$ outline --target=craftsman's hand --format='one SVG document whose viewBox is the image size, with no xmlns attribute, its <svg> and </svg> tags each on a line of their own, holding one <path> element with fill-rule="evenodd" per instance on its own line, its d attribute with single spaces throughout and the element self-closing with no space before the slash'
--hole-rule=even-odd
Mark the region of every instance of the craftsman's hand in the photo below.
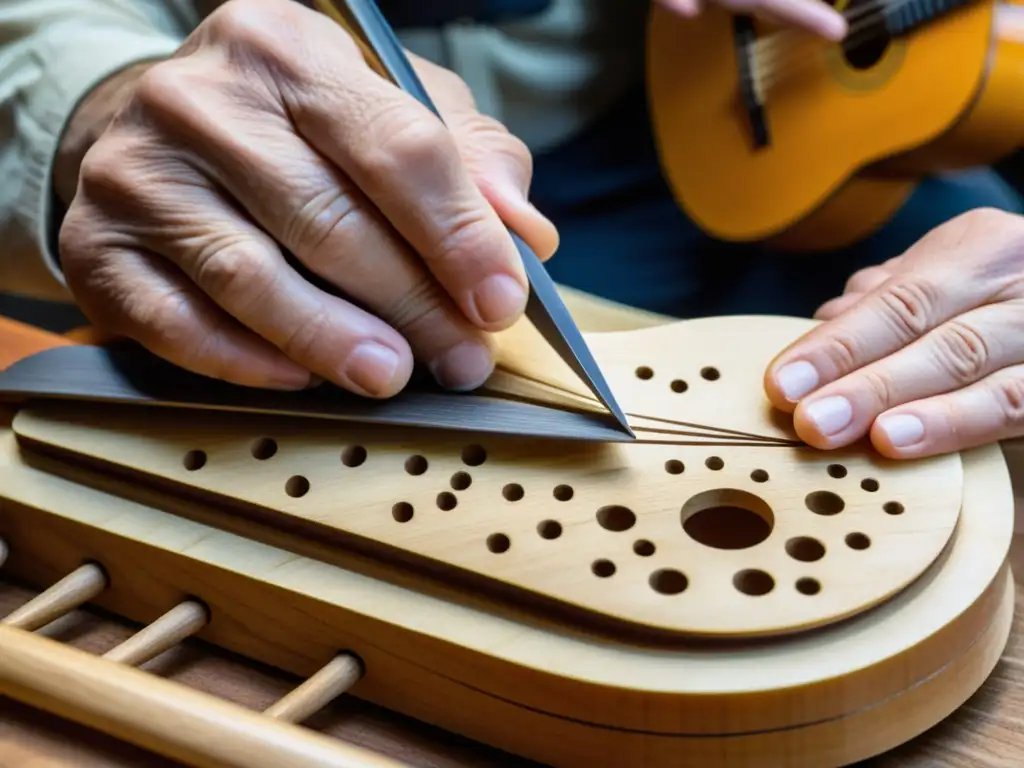
<svg viewBox="0 0 1024 768">
<path fill-rule="evenodd" d="M 393 396 L 407 383 L 415 355 L 445 387 L 470 388 L 481 384 L 493 368 L 488 334 L 514 323 L 526 305 L 528 282 L 503 219 L 546 259 L 557 247 L 555 229 L 526 201 L 532 162 L 526 147 L 495 122 L 477 113 L 466 85 L 452 73 L 416 59 L 417 68 L 451 131 L 422 106 L 370 70 L 347 32 L 325 17 L 290 0 L 231 0 L 208 17 L 170 60 L 135 68 L 112 79 L 79 108 L 59 154 L 55 183 L 72 200 L 59 238 L 62 265 L 75 299 L 93 322 L 195 372 L 257 387 L 301 388 L 320 378 L 368 396 Z M 285 259 L 288 253 L 331 289 L 317 287 Z"/>
<path fill-rule="evenodd" d="M 752 14 L 768 21 L 782 25 L 800 28 L 834 42 L 842 40 L 848 32 L 848 25 L 844 16 L 822 0 L 655 0 L 658 4 L 687 18 L 699 17 L 705 2 L 711 2 L 733 13 L 740 14 Z"/>
<path fill-rule="evenodd" d="M 767 394 L 777 407 L 794 412 L 797 433 L 810 445 L 825 449 L 847 445 L 867 435 L 881 454 L 898 459 L 943 453 L 1024 435 L 1024 217 L 985 209 L 967 213 L 933 230 L 904 254 L 880 266 L 858 272 L 849 280 L 844 295 L 825 304 L 816 315 L 825 321 L 786 350 L 770 366 L 766 375 Z"/>
</svg>

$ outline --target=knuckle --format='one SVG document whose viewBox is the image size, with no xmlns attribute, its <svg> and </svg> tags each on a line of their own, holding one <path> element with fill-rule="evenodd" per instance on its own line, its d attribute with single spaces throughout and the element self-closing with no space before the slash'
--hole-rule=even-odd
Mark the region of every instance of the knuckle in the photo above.
<svg viewBox="0 0 1024 768">
<path fill-rule="evenodd" d="M 957 384 L 964 385 L 974 382 L 987 370 L 991 359 L 991 354 L 983 335 L 968 324 L 958 320 L 953 320 L 941 327 L 936 336 L 938 353 L 944 366 L 953 376 Z"/>
<path fill-rule="evenodd" d="M 430 280 L 424 280 L 417 283 L 414 288 L 398 298 L 386 311 L 387 320 L 399 333 L 408 338 L 439 338 L 438 330 L 448 323 L 446 304 L 436 284 Z"/>
<path fill-rule="evenodd" d="M 371 121 L 368 132 L 380 138 L 366 155 L 365 162 L 367 171 L 381 178 L 394 178 L 410 173 L 419 176 L 435 171 L 443 177 L 445 169 L 459 160 L 451 133 L 438 121 L 427 116 L 403 101 L 384 109 Z"/>
<path fill-rule="evenodd" d="M 445 228 L 432 258 L 435 265 L 442 270 L 458 270 L 461 265 L 469 264 L 475 259 L 484 259 L 495 252 L 494 247 L 502 233 L 495 233 L 492 221 L 483 208 L 467 208 L 455 212 Z"/>
<path fill-rule="evenodd" d="M 282 229 L 282 240 L 291 251 L 304 254 L 304 259 L 312 270 L 320 272 L 329 265 L 322 263 L 325 257 L 333 260 L 340 254 L 323 247 L 345 228 L 358 228 L 362 222 L 362 210 L 353 195 L 337 188 L 325 190 L 309 199 L 307 203 L 298 208 L 287 218 Z"/>
<path fill-rule="evenodd" d="M 86 199 L 123 201 L 127 199 L 133 199 L 140 187 L 140 179 L 136 167 L 131 163 L 126 161 L 126 151 L 119 141 L 107 138 L 100 138 L 85 154 L 80 165 L 79 178 L 79 190 Z M 75 228 L 82 231 L 86 226 L 85 222 L 76 222 Z"/>
<path fill-rule="evenodd" d="M 884 289 L 880 295 L 884 316 L 902 340 L 909 341 L 922 335 L 928 328 L 939 300 L 939 290 L 925 277 L 908 275 L 901 279 L 893 282 Z"/>
<path fill-rule="evenodd" d="M 862 371 L 860 378 L 879 408 L 884 409 L 894 405 L 897 401 L 894 390 L 892 380 L 883 373 L 869 368 Z"/>
<path fill-rule="evenodd" d="M 336 345 L 331 345 L 330 318 L 327 311 L 318 309 L 305 316 L 288 334 L 279 345 L 280 349 L 291 359 L 299 362 L 323 359 Z"/>
<path fill-rule="evenodd" d="M 1024 382 L 1019 373 L 1015 376 L 1008 376 L 1000 377 L 992 382 L 992 392 L 1000 410 L 1004 428 L 1012 430 L 1018 430 L 1024 426 Z"/>
<path fill-rule="evenodd" d="M 839 331 L 830 334 L 823 342 L 820 347 L 820 354 L 827 360 L 834 370 L 840 374 L 854 370 L 857 366 L 860 358 L 858 350 L 859 346 L 855 338 L 843 332 Z"/>
<path fill-rule="evenodd" d="M 198 84 L 197 78 L 190 72 L 191 64 L 186 59 L 168 59 L 145 70 L 136 81 L 132 94 L 133 102 L 144 110 L 147 117 L 177 116 L 188 113 L 189 107 L 186 94 L 192 93 Z"/>
<path fill-rule="evenodd" d="M 190 270 L 192 281 L 208 295 L 226 303 L 244 313 L 261 302 L 272 289 L 278 276 L 275 264 L 269 259 L 263 258 L 244 242 L 211 241 L 192 257 Z"/>
</svg>

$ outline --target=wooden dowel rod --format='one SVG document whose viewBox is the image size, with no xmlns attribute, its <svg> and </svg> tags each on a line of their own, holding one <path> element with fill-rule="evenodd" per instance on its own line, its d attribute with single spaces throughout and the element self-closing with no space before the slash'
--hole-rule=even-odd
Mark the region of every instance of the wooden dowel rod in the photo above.
<svg viewBox="0 0 1024 768">
<path fill-rule="evenodd" d="M 132 666 L 138 666 L 161 654 L 202 629 L 208 620 L 207 608 L 196 601 L 188 600 L 179 604 L 137 633 L 103 655 L 104 659 Z"/>
<path fill-rule="evenodd" d="M 363 668 L 359 659 L 350 654 L 340 654 L 311 677 L 266 710 L 264 714 L 283 721 L 300 723 L 321 709 L 346 691 L 359 680 L 363 673 Z"/>
<path fill-rule="evenodd" d="M 1 620 L 0 623 L 26 630 L 35 630 L 45 625 L 87 602 L 101 593 L 107 587 L 107 576 L 98 565 L 87 563 L 66 576 L 58 582 Z"/>
<path fill-rule="evenodd" d="M 0 624 L 0 693 L 35 707 L 196 768 L 399 768 L 402 763 L 294 724 L 286 723 L 132 667 L 121 665 L 39 635 Z"/>
</svg>

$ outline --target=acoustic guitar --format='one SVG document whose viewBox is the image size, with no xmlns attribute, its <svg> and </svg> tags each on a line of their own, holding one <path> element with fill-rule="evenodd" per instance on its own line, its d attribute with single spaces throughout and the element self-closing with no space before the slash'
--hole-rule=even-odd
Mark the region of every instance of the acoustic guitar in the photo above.
<svg viewBox="0 0 1024 768">
<path fill-rule="evenodd" d="M 765 240 L 790 249 L 829 249 L 859 240 L 887 222 L 926 174 L 995 162 L 1018 148 L 1024 128 L 1024 8 L 1020 3 L 954 0 L 838 0 L 850 27 L 843 42 L 834 44 L 797 29 L 785 29 L 711 6 L 698 18 L 689 21 L 655 5 L 649 21 L 647 73 L 653 126 L 665 175 L 681 208 L 706 232 L 730 242 Z"/>
</svg>

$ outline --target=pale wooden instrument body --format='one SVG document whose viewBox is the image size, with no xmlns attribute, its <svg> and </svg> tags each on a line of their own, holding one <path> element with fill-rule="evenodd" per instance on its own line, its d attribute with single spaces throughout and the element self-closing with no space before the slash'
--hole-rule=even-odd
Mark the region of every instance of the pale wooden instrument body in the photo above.
<svg viewBox="0 0 1024 768">
<path fill-rule="evenodd" d="M 104 667 L 147 658 L 159 647 L 152 636 L 179 637 L 195 632 L 209 642 L 303 676 L 315 675 L 311 690 L 276 708 L 294 721 L 352 682 L 351 694 L 495 746 L 556 766 L 838 766 L 893 748 L 946 717 L 983 683 L 1005 646 L 1014 600 L 1007 558 L 1014 523 L 1007 470 L 996 445 L 909 466 L 880 461 L 863 450 L 794 460 L 804 449 L 777 442 L 735 446 L 650 443 L 613 449 L 588 468 L 568 445 L 556 460 L 548 447 L 490 445 L 482 465 L 422 430 L 397 439 L 363 431 L 363 461 L 344 463 L 352 436 L 336 427 L 245 417 L 177 416 L 177 423 L 132 409 L 96 413 L 45 404 L 20 409 L 2 436 L 0 536 L 11 548 L 5 571 L 40 587 L 79 572 L 77 592 L 65 582 L 52 604 L 66 607 L 69 593 L 139 622 L 162 627 L 103 660 L 52 650 L 64 686 L 73 686 L 76 662 L 96 695 Z M 661 340 L 653 347 L 634 342 L 614 360 L 613 347 L 594 336 L 595 351 L 627 404 L 659 402 L 644 386 L 665 386 L 681 404 L 693 394 L 696 410 L 680 405 L 675 416 L 778 440 L 788 432 L 763 409 L 757 383 L 742 383 L 804 323 L 766 322 L 748 324 L 747 346 L 710 340 L 707 349 L 664 355 L 665 327 L 635 332 Z M 204 766 L 259 766 L 250 752 L 185 753 L 172 736 L 137 717 L 127 724 L 81 695 L 65 695 L 45 672 L 47 649 L 25 633 L 51 614 L 27 611 L 0 629 L 15 652 L 0 662 L 0 690 Z M 762 543 L 731 551 L 695 545 L 681 526 L 680 509 L 709 483 L 770 497 L 775 527 Z M 298 745 L 285 725 L 258 735 L 212 706 L 205 711 L 249 750 L 271 740 L 300 765 L 371 765 L 367 758 L 348 753 L 325 763 L 320 742 Z M 685 392 L 670 390 L 684 368 L 703 371 L 714 348 L 724 398 L 701 393 L 699 375 Z M 745 594 L 729 576 L 756 559 L 776 580 L 768 594 Z M 611 497 L 636 512 L 629 530 L 610 530 L 594 519 L 599 497 Z M 160 706 L 125 669 L 115 674 L 125 706 Z M 687 572 L 688 586 L 679 593 L 657 593 L 646 575 L 671 566 Z M 814 513 L 806 498 L 827 483 L 846 501 L 841 512 Z M 827 544 L 824 557 L 786 555 L 786 541 L 804 534 Z M 306 490 L 296 495 L 286 490 L 297 466 L 305 467 Z M 525 493 L 515 500 L 503 496 L 511 470 Z M 497 553 L 488 547 L 496 530 L 506 534 L 511 546 Z M 624 375 L 648 364 L 655 375 L 634 378 L 630 395 Z M 439 493 L 453 493 L 459 502 L 447 511 L 433 504 Z M 820 591 L 807 595 L 795 588 L 801 578 L 815 578 Z M 613 575 L 588 568 L 595 557 L 615 563 Z M 550 367 L 536 373 L 554 388 L 560 375 Z M 573 484 L 571 501 L 552 495 L 559 484 Z M 560 536 L 545 537 L 544 521 L 560 523 Z M 509 368 L 542 352 L 506 356 Z M 700 463 L 712 454 L 725 460 L 718 470 Z M 455 488 L 459 471 L 472 475 L 469 487 Z M 399 502 L 413 507 L 411 518 L 391 511 Z M 102 565 L 102 584 L 82 563 Z M 582 621 L 602 613 L 619 623 Z M 339 660 L 357 658 L 361 675 Z M 547 596 L 552 606 L 522 598 Z M 899 515 L 882 509 L 897 500 Z"/>
</svg>

